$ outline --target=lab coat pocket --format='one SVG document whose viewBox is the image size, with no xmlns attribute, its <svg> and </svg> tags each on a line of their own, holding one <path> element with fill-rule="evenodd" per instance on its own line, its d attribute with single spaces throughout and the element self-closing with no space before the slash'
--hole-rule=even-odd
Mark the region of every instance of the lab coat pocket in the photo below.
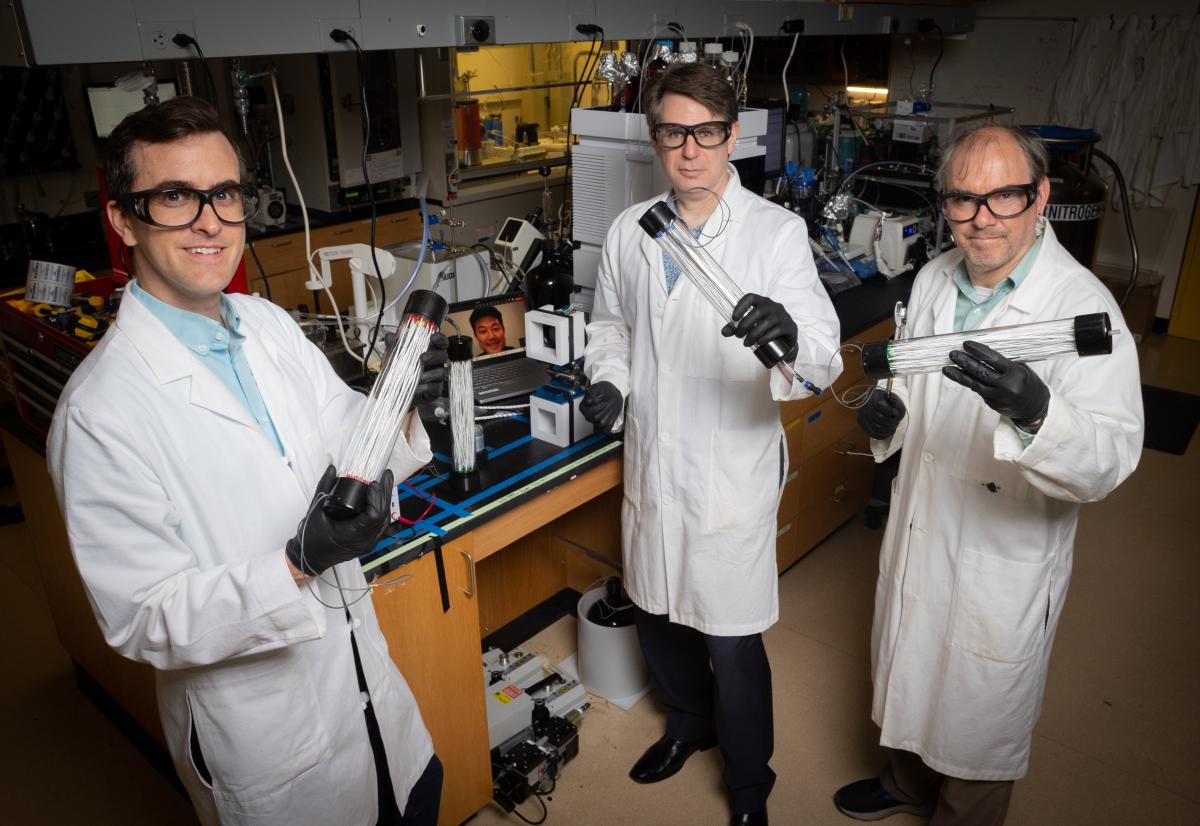
<svg viewBox="0 0 1200 826">
<path fill-rule="evenodd" d="M 231 666 L 220 681 L 193 683 L 186 692 L 199 752 L 203 757 L 219 809 L 250 814 L 268 814 L 277 808 L 281 790 L 329 758 L 329 739 L 318 707 L 315 686 L 301 662 L 286 652 Z"/>
<path fill-rule="evenodd" d="M 953 646 L 985 659 L 1003 662 L 1024 662 L 1039 653 L 1045 634 L 1053 557 L 1034 562 L 1018 561 L 964 548 L 960 558 L 953 616 Z"/>
<path fill-rule="evenodd" d="M 764 527 L 773 529 L 780 494 L 779 477 L 780 473 L 779 440 L 776 434 L 753 430 L 718 430 L 712 432 L 708 461 L 708 492 L 706 512 L 706 528 L 711 533 L 759 533 Z"/>
</svg>

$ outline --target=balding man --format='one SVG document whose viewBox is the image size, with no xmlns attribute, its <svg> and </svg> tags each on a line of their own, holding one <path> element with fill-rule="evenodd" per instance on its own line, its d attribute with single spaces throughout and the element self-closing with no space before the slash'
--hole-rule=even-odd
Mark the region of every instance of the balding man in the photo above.
<svg viewBox="0 0 1200 826">
<path fill-rule="evenodd" d="M 1027 772 L 1032 729 L 1040 710 L 1051 646 L 1069 582 L 1079 504 L 1103 499 L 1134 470 L 1140 456 L 1143 422 L 1137 355 L 1131 335 L 1116 335 L 1111 355 L 1017 364 L 969 340 L 942 372 L 897 378 L 892 393 L 877 387 L 858 416 L 878 462 L 904 447 L 881 554 L 872 639 L 873 713 L 890 756 L 879 776 L 849 784 L 834 794 L 837 807 L 850 817 L 873 821 L 901 811 L 931 816 L 934 826 L 1002 824 L 1015 781 Z M 906 337 L 920 337 L 1106 312 L 1117 329 L 1124 326 L 1119 308 L 1106 288 L 1062 247 L 1042 216 L 1049 194 L 1046 153 L 1037 141 L 1019 130 L 988 125 L 957 133 L 944 152 L 937 177 L 940 205 L 958 246 L 929 263 L 915 278 Z"/>
</svg>

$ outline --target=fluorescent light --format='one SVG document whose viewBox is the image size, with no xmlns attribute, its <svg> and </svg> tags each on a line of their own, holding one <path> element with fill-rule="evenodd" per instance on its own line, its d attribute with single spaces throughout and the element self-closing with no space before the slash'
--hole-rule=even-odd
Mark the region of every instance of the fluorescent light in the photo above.
<svg viewBox="0 0 1200 826">
<path fill-rule="evenodd" d="M 852 93 L 874 95 L 881 95 L 886 96 L 890 90 L 886 87 L 851 86 L 847 86 L 845 91 Z"/>
</svg>

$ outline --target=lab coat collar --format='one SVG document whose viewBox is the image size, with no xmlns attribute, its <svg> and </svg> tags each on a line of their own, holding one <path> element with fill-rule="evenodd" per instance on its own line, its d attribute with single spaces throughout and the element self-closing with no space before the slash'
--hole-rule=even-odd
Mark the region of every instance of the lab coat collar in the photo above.
<svg viewBox="0 0 1200 826">
<path fill-rule="evenodd" d="M 1064 251 L 1058 241 L 1050 223 L 1046 222 L 1042 237 L 1041 247 L 1027 276 L 1009 296 L 1008 307 L 1024 314 L 1032 314 L 1044 306 L 1054 286 L 1053 279 L 1038 277 L 1038 273 L 1044 271 L 1057 272 L 1061 270 L 1061 257 Z"/>
<path fill-rule="evenodd" d="M 722 197 L 725 206 L 718 204 L 706 223 L 700 240 L 714 257 L 718 256 L 734 226 L 740 222 L 746 195 L 736 168 L 730 163 L 728 169 L 729 176 Z M 655 274 L 660 289 L 667 294 L 661 249 L 649 235 L 643 235 L 640 247 L 651 272 Z M 666 190 L 657 199 L 669 203 L 674 191 Z M 669 297 L 677 297 L 681 286 L 678 282 Z M 687 281 L 686 276 L 681 276 L 680 281 Z M 646 208 L 654 202 L 646 202 Z"/>
<path fill-rule="evenodd" d="M 138 300 L 122 301 L 117 320 L 118 328 L 126 335 L 139 355 L 149 367 L 160 385 L 190 378 L 189 402 L 249 427 L 258 427 L 249 411 L 216 376 L 212 371 L 196 362 L 187 349 L 149 309 Z"/>
</svg>

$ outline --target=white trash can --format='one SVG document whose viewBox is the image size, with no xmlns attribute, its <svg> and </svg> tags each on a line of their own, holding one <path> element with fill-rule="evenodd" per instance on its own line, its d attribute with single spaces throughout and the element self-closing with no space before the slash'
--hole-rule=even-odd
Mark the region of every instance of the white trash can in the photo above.
<svg viewBox="0 0 1200 826">
<path fill-rule="evenodd" d="M 650 684 L 651 678 L 642 654 L 635 626 L 631 624 L 625 627 L 610 627 L 590 622 L 587 618 L 590 607 L 604 596 L 604 587 L 598 587 L 583 594 L 578 603 L 578 660 L 580 680 L 588 691 L 611 701 L 627 699 L 644 693 Z"/>
</svg>

